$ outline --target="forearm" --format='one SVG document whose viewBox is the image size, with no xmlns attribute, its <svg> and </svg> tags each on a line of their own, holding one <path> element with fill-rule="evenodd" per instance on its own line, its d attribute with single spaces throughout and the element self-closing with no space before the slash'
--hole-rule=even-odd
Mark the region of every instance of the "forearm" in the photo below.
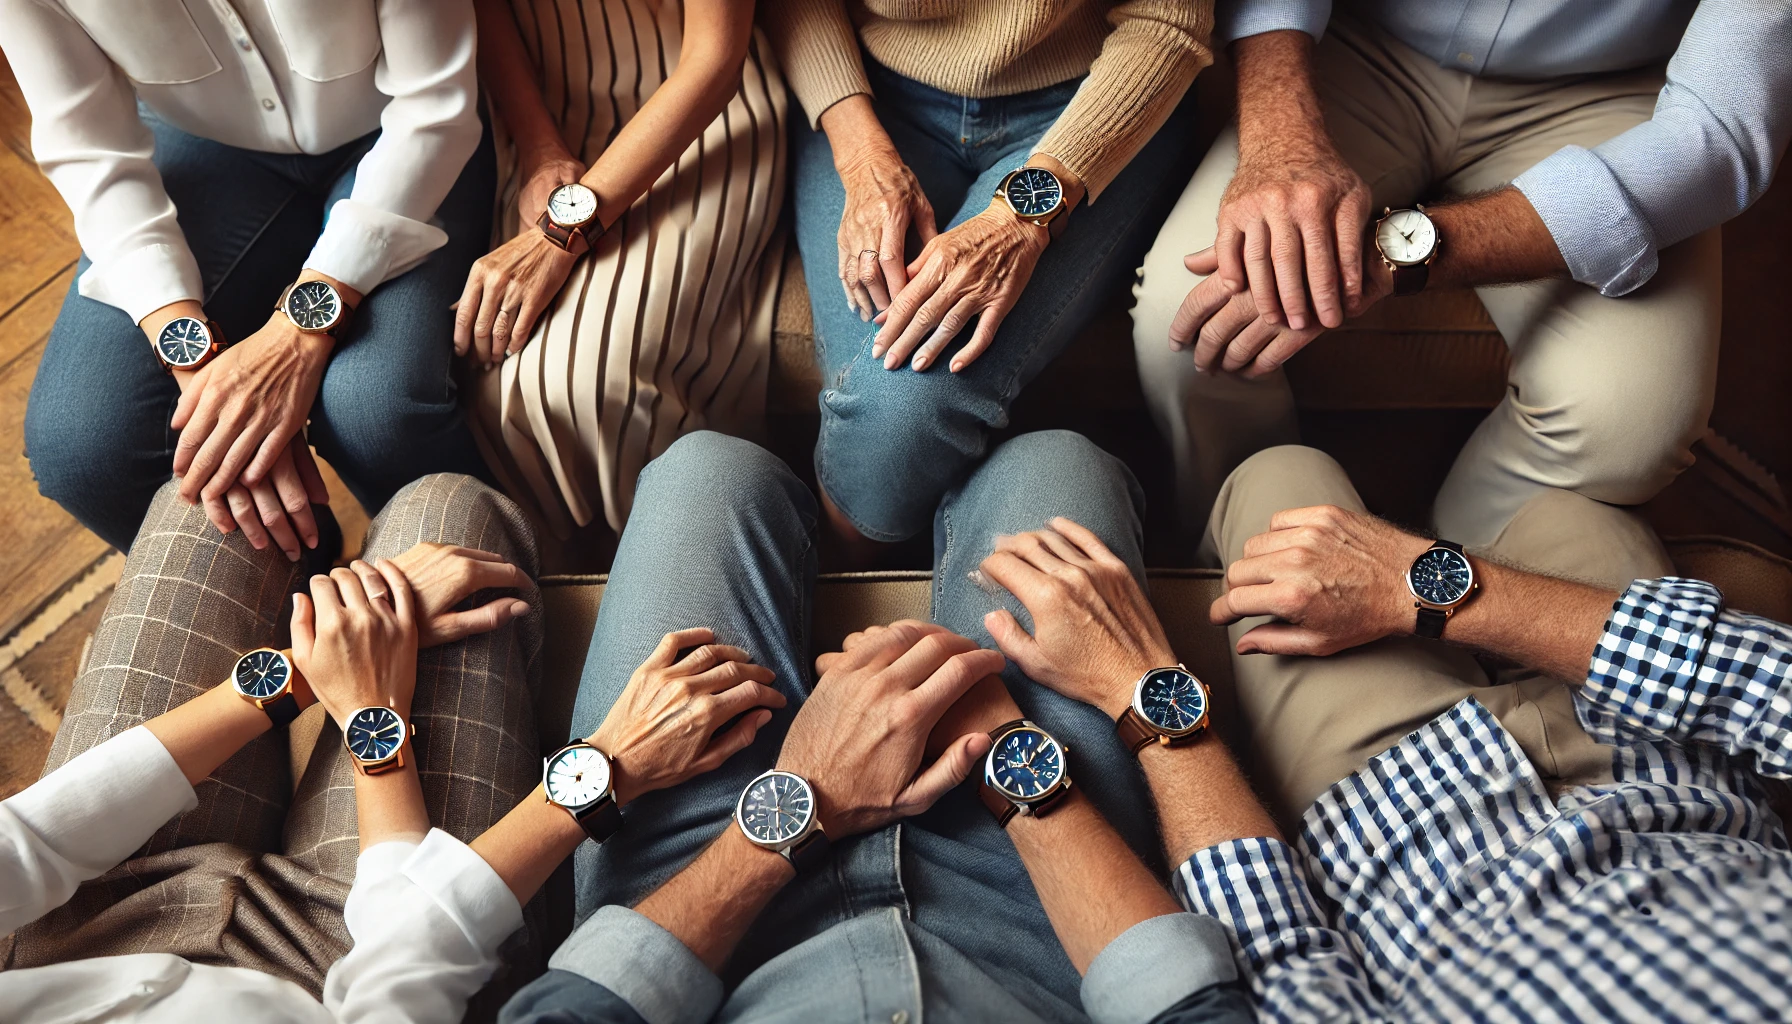
<svg viewBox="0 0 1792 1024">
<path fill-rule="evenodd" d="M 228 681 L 212 687 L 196 697 L 146 722 L 145 726 L 167 749 L 189 782 L 195 784 L 206 778 L 245 745 L 271 728 L 271 721 L 266 713 L 242 698 Z"/>
<path fill-rule="evenodd" d="M 471 848 L 484 859 L 505 882 L 519 903 L 526 903 L 540 888 L 557 867 L 574 852 L 587 835 L 582 827 L 565 809 L 548 801 L 540 784 L 498 822 L 471 843 Z"/>
<path fill-rule="evenodd" d="M 689 948 L 710 970 L 719 972 L 748 928 L 774 896 L 795 874 L 787 859 L 754 845 L 731 824 L 697 859 L 635 907 L 635 911 L 660 926 Z"/>
<path fill-rule="evenodd" d="M 391 841 L 420 842 L 431 828 L 417 770 L 414 745 L 407 740 L 403 751 L 404 767 L 374 775 L 363 774 L 356 770 L 355 792 L 360 848 L 364 851 L 378 844 Z"/>
<path fill-rule="evenodd" d="M 1177 748 L 1155 744 L 1143 748 L 1138 756 L 1159 813 L 1160 830 L 1168 862 L 1177 865 L 1199 850 L 1234 839 L 1253 837 L 1282 838 L 1276 825 L 1257 798 L 1220 737 L 1210 727 L 1197 741 Z"/>
<path fill-rule="evenodd" d="M 1303 31 L 1287 30 L 1256 34 L 1235 42 L 1231 49 L 1237 77 L 1237 108 L 1240 163 L 1278 159 L 1293 148 L 1331 147 L 1331 142 L 1313 80 L 1312 55 L 1314 39 Z"/>
<path fill-rule="evenodd" d="M 892 141 L 876 115 L 870 95 L 858 94 L 846 98 L 828 108 L 819 119 L 820 127 L 827 136 L 837 169 L 869 156 L 886 155 L 895 160 L 901 159 Z"/>
<path fill-rule="evenodd" d="M 1430 268 L 1429 287 L 1472 287 L 1564 277 L 1569 270 L 1550 232 L 1528 199 L 1516 189 L 1509 186 L 1486 193 L 1425 208 L 1438 228 L 1439 251 Z M 1390 273 L 1378 260 L 1374 260 L 1376 273 Z"/>
<path fill-rule="evenodd" d="M 521 40 L 508 0 L 475 0 L 475 12 L 479 38 L 478 73 L 516 147 L 519 160 L 526 169 L 546 160 L 572 157 L 547 110 L 538 84 L 531 73 L 534 65 Z"/>
<path fill-rule="evenodd" d="M 1618 594 L 1598 587 L 1533 573 L 1477 558 L 1473 562 L 1481 590 L 1451 616 L 1444 635 L 1450 642 L 1474 647 L 1539 670 L 1576 687 L 1585 680 L 1594 651 L 1601 638 Z"/>
</svg>

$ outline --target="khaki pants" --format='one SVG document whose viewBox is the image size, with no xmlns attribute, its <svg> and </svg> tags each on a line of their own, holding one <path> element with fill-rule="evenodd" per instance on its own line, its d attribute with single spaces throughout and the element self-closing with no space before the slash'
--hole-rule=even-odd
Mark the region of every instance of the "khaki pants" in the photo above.
<svg viewBox="0 0 1792 1024">
<path fill-rule="evenodd" d="M 1283 826 L 1297 832 L 1299 817 L 1326 789 L 1469 695 L 1475 697 L 1501 720 L 1551 788 L 1610 780 L 1612 749 L 1594 743 L 1578 725 L 1569 691 L 1558 681 L 1517 667 L 1490 673 L 1466 650 L 1438 641 L 1400 636 L 1325 657 L 1233 656 L 1237 711 L 1255 785 Z M 1563 490 L 1543 490 L 1524 505 L 1491 545 L 1474 553 L 1518 566 L 1550 566 L 1554 573 L 1618 590 L 1634 579 L 1669 574 L 1672 564 L 1650 528 L 1631 513 Z M 1267 529 L 1271 516 L 1284 509 L 1328 504 L 1363 512 L 1365 508 L 1345 473 L 1329 456 L 1308 447 L 1282 446 L 1253 455 L 1226 479 L 1215 504 L 1204 544 L 1227 566 L 1240 555 L 1247 539 Z M 1234 647 L 1242 633 L 1267 619 L 1254 617 L 1230 627 Z"/>
<path fill-rule="evenodd" d="M 1477 289 L 1512 354 L 1507 395 L 1466 444 L 1436 499 L 1434 522 L 1441 534 L 1463 543 L 1488 545 L 1525 502 L 1553 487 L 1619 506 L 1646 502 L 1692 462 L 1690 446 L 1704 432 L 1713 398 L 1720 324 L 1721 256 L 1719 233 L 1715 228 L 1662 251 L 1658 273 L 1646 286 L 1618 299 L 1566 280 Z M 1664 78 L 1661 68 L 1533 82 L 1481 79 L 1442 67 L 1379 29 L 1335 15 L 1315 54 L 1317 83 L 1332 139 L 1372 190 L 1374 210 L 1500 187 L 1564 145 L 1594 146 L 1649 118 Z M 1257 450 L 1297 438 L 1293 401 L 1282 373 L 1257 381 L 1194 372 L 1190 355 L 1167 349 L 1168 324 L 1187 292 L 1200 280 L 1182 266 L 1182 257 L 1214 242 L 1220 198 L 1238 163 L 1236 132 L 1230 128 L 1217 140 L 1171 213 L 1143 265 L 1134 314 L 1135 347 L 1147 403 L 1173 450 L 1183 522 L 1198 523 L 1228 470 Z"/>
</svg>

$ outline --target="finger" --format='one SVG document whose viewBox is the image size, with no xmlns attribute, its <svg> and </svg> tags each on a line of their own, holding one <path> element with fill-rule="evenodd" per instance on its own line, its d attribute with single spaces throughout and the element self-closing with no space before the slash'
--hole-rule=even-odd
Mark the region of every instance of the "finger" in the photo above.
<svg viewBox="0 0 1792 1024">
<path fill-rule="evenodd" d="M 492 332 L 498 311 L 502 293 L 508 282 L 494 275 L 488 275 L 484 283 L 474 321 L 472 351 L 475 362 L 482 364 L 491 362 L 492 344 Z"/>
<path fill-rule="evenodd" d="M 910 201 L 910 222 L 916 230 L 923 247 L 933 240 L 939 233 L 935 212 L 925 194 L 916 189 Z M 891 252 L 901 253 L 900 245 Z"/>
<path fill-rule="evenodd" d="M 200 445 L 182 479 L 181 490 L 199 497 L 218 494 L 238 482 L 234 476 L 217 479 L 217 472 L 229 451 L 241 435 L 246 418 L 233 416 L 219 422 Z"/>
<path fill-rule="evenodd" d="M 732 662 L 749 663 L 753 660 L 745 650 L 731 645 L 714 643 L 699 646 L 685 655 L 672 666 L 680 675 L 691 676 L 699 675 L 717 666 Z"/>
<path fill-rule="evenodd" d="M 745 680 L 732 687 L 715 693 L 708 701 L 709 717 L 715 728 L 755 707 L 780 708 L 787 706 L 787 699 L 780 692 L 760 680 Z"/>
<path fill-rule="evenodd" d="M 1287 619 L 1297 606 L 1297 595 L 1292 584 L 1286 581 L 1229 589 L 1219 600 L 1224 603 L 1224 618 L 1215 618 L 1216 624 L 1229 624 L 1243 618 L 1262 615 Z"/>
<path fill-rule="evenodd" d="M 1342 274 L 1346 307 L 1352 309 L 1360 303 L 1363 291 L 1363 234 L 1370 212 L 1369 196 L 1365 187 L 1359 187 L 1351 192 L 1337 210 L 1335 228 L 1337 240 L 1337 252 Z"/>
<path fill-rule="evenodd" d="M 366 592 L 358 576 L 346 567 L 338 567 L 331 570 L 328 574 L 335 584 L 343 607 L 353 612 L 366 612 L 370 610 Z"/>
<path fill-rule="evenodd" d="M 895 804 L 897 812 L 905 817 L 919 814 L 927 810 L 940 798 L 964 781 L 989 750 L 990 740 L 987 733 L 977 732 L 961 736 L 932 764 L 919 774 L 896 798 Z"/>
<path fill-rule="evenodd" d="M 1274 234 L 1269 224 L 1260 222 L 1247 230 L 1244 242 L 1244 266 L 1250 294 L 1259 317 L 1277 323 L 1281 321 L 1281 300 L 1276 288 L 1277 281 L 1273 250 Z"/>
<path fill-rule="evenodd" d="M 1041 599 L 1051 586 L 1051 580 L 1048 575 L 1014 553 L 1005 551 L 997 551 L 983 560 L 979 567 L 986 577 L 993 580 L 1013 594 L 1030 613 L 1034 613 L 1041 605 Z"/>
<path fill-rule="evenodd" d="M 1307 282 L 1311 290 L 1312 305 L 1320 325 L 1329 328 L 1340 326 L 1343 321 L 1343 300 L 1341 295 L 1337 249 L 1330 221 L 1316 224 L 1303 225 L 1301 231 L 1306 269 Z"/>
<path fill-rule="evenodd" d="M 1172 347 L 1178 350 L 1193 344 L 1209 321 L 1232 301 L 1237 293 L 1223 277 L 1209 276 L 1189 291 L 1172 320 L 1168 334 Z"/>
<path fill-rule="evenodd" d="M 1237 559 L 1226 568 L 1224 580 L 1229 589 L 1271 584 L 1287 575 L 1292 567 L 1285 553 L 1290 547 L 1269 554 Z"/>
<path fill-rule="evenodd" d="M 290 561 L 297 561 L 300 555 L 300 543 L 288 519 L 278 494 L 271 485 L 260 484 L 249 487 L 249 491 L 261 522 L 272 540 L 282 551 Z"/>
<path fill-rule="evenodd" d="M 313 549 L 318 545 L 319 536 L 309 496 L 293 459 L 289 455 L 274 462 L 270 484 L 274 490 L 279 504 L 306 548 Z M 290 447 L 282 452 L 290 453 Z"/>
<path fill-rule="evenodd" d="M 245 425 L 242 431 L 238 433 L 213 471 L 211 479 L 205 486 L 214 489 L 214 493 L 220 493 L 234 482 L 252 486 L 261 481 L 249 478 L 245 472 L 251 459 L 267 439 L 265 424 L 261 416 L 254 416 Z M 285 441 L 281 440 L 280 447 L 284 447 Z"/>
<path fill-rule="evenodd" d="M 1268 527 L 1273 531 L 1289 530 L 1304 526 L 1328 524 L 1355 514 L 1333 505 L 1320 505 L 1286 509 L 1272 515 Z"/>
<path fill-rule="evenodd" d="M 291 443 L 293 461 L 310 502 L 325 505 L 329 504 L 330 498 L 327 485 L 323 478 L 307 441 L 301 432 Z"/>
<path fill-rule="evenodd" d="M 1321 633 L 1304 627 L 1283 623 L 1265 623 L 1248 631 L 1240 638 L 1236 648 L 1239 654 L 1269 654 L 1299 656 L 1322 656 L 1334 653 L 1337 648 L 1333 642 Z"/>
<path fill-rule="evenodd" d="M 264 550 L 268 543 L 268 537 L 255 502 L 248 490 L 239 484 L 232 487 L 226 492 L 224 499 L 227 503 L 231 514 L 244 536 L 255 550 Z"/>
<path fill-rule="evenodd" d="M 714 694 L 725 692 L 745 682 L 768 684 L 775 680 L 777 674 L 768 667 L 745 661 L 728 661 L 688 678 L 688 684 L 694 691 Z"/>
<path fill-rule="evenodd" d="M 455 552 L 450 555 L 461 563 L 452 589 L 446 596 L 442 606 L 449 607 L 457 605 L 480 590 L 491 589 L 520 589 L 528 586 L 531 580 L 520 568 L 506 561 L 477 558 Z M 499 559 L 500 556 L 491 555 L 491 559 Z"/>
<path fill-rule="evenodd" d="M 204 500 L 203 507 L 208 518 L 221 534 L 227 534 L 237 529 L 237 524 L 228 502 L 222 497 Z"/>
<path fill-rule="evenodd" d="M 1059 516 L 1050 520 L 1048 525 L 1052 530 L 1072 543 L 1089 559 L 1098 564 L 1124 567 L 1125 563 L 1107 547 L 1100 537 L 1091 530 L 1066 517 Z"/>
<path fill-rule="evenodd" d="M 995 542 L 995 551 L 999 553 L 1009 553 L 1021 558 L 1041 572 L 1050 576 L 1060 576 L 1072 571 L 1072 567 L 1047 546 L 1040 532 L 1030 532 L 1022 534 L 1001 536 Z"/>
<path fill-rule="evenodd" d="M 363 589 L 370 600 L 386 600 L 390 598 L 389 589 L 383 576 L 373 565 L 361 559 L 353 559 L 348 568 L 360 579 Z"/>
<path fill-rule="evenodd" d="M 1003 654 L 1015 662 L 1022 670 L 1032 675 L 1032 667 L 1039 663 L 1039 651 L 1036 639 L 1023 628 L 1009 611 L 999 608 L 986 614 L 984 621 L 986 628 Z"/>
<path fill-rule="evenodd" d="M 859 283 L 869 293 L 875 309 L 880 310 L 889 307 L 892 293 L 888 287 L 880 261 L 880 253 L 876 250 L 865 250 L 858 255 L 857 264 Z"/>
<path fill-rule="evenodd" d="M 916 372 L 926 369 L 926 364 L 917 350 L 922 343 L 937 334 L 948 312 L 963 302 L 962 294 L 956 283 L 950 281 L 931 295 L 914 314 L 901 334 L 891 346 L 886 355 L 885 362 L 886 368 L 893 368 L 907 360 Z"/>
<path fill-rule="evenodd" d="M 1185 268 L 1190 272 L 1198 276 L 1204 277 L 1211 276 L 1219 270 L 1219 261 L 1218 250 L 1215 245 L 1183 257 Z"/>
<path fill-rule="evenodd" d="M 290 628 L 290 637 L 296 658 L 301 661 L 308 661 L 315 643 L 315 612 L 309 595 L 296 591 L 293 595 L 293 609 Z"/>
<path fill-rule="evenodd" d="M 388 588 L 394 612 L 399 623 L 407 629 L 415 629 L 417 614 L 415 596 L 408 579 L 392 560 L 383 558 L 377 561 L 375 566 L 384 578 Z"/>
<path fill-rule="evenodd" d="M 468 353 L 473 336 L 473 325 L 484 286 L 484 269 L 476 264 L 470 271 L 460 299 L 456 305 L 456 309 L 453 336 L 454 352 L 458 356 Z"/>
<path fill-rule="evenodd" d="M 1260 219 L 1252 217 L 1249 227 L 1227 216 L 1218 222 L 1213 261 L 1215 270 L 1232 293 L 1243 292 L 1249 288 L 1249 278 L 1246 263 L 1246 249 L 1249 229 L 1264 230 Z"/>
<path fill-rule="evenodd" d="M 531 606 L 517 598 L 498 598 L 472 609 L 438 615 L 432 623 L 431 633 L 442 644 L 495 630 L 528 614 Z"/>
<path fill-rule="evenodd" d="M 1246 378 L 1255 379 L 1277 371 L 1291 358 L 1318 336 L 1321 330 L 1310 328 L 1305 331 L 1282 330 L 1275 333 L 1257 354 L 1249 365 L 1240 371 Z"/>
<path fill-rule="evenodd" d="M 714 632 L 704 626 L 667 633 L 641 666 L 649 669 L 670 667 L 676 661 L 678 652 L 688 647 L 709 644 L 715 640 Z"/>
<path fill-rule="evenodd" d="M 700 774 L 715 770 L 734 754 L 748 746 L 753 742 L 759 729 L 771 721 L 773 714 L 770 710 L 762 710 L 747 716 L 727 731 L 711 739 L 703 754 L 692 763 L 693 772 Z"/>
<path fill-rule="evenodd" d="M 955 374 L 966 368 L 990 347 L 1011 305 L 1012 300 L 1006 300 L 1003 304 L 986 307 L 979 315 L 978 323 L 970 340 L 954 356 L 950 368 Z"/>
<path fill-rule="evenodd" d="M 1247 325 L 1237 334 L 1226 348 L 1220 367 L 1227 372 L 1237 372 L 1250 365 L 1260 352 L 1285 329 L 1259 318 Z"/>
<path fill-rule="evenodd" d="M 1226 349 L 1237 334 L 1260 319 L 1256 312 L 1254 300 L 1248 292 L 1240 292 L 1232 297 L 1200 330 L 1195 346 L 1194 361 L 1196 369 L 1205 372 L 1217 372 Z"/>
<path fill-rule="evenodd" d="M 552 296 L 539 294 L 532 291 L 525 297 L 517 314 L 505 355 L 513 355 L 524 348 L 543 309 Z"/>
<path fill-rule="evenodd" d="M 981 648 L 974 648 L 952 656 L 926 678 L 913 693 L 924 711 L 924 717 L 930 729 L 944 711 L 960 698 L 969 688 L 985 677 L 1001 673 L 1006 666 L 1006 658 L 998 651 Z"/>
<path fill-rule="evenodd" d="M 170 426 L 176 430 L 183 430 L 189 419 L 198 408 L 205 393 L 211 367 L 209 365 L 200 369 L 189 382 L 188 386 L 179 397 L 175 411 L 170 421 Z"/>
<path fill-rule="evenodd" d="M 1094 568 L 1094 563 L 1075 545 L 1056 531 L 1048 529 L 1036 533 L 1043 547 L 1048 550 L 1063 563 L 1088 571 Z"/>
<path fill-rule="evenodd" d="M 894 369 L 906 359 L 907 353 L 896 351 L 895 344 L 907 329 L 909 322 L 943 284 L 944 276 L 941 260 L 932 257 L 924 251 L 925 262 L 884 312 L 885 319 L 876 336 L 873 348 L 874 357 L 882 356 L 886 369 Z"/>
<path fill-rule="evenodd" d="M 907 231 L 910 219 L 910 209 L 902 208 L 895 211 L 885 220 L 877 260 L 887 294 L 892 297 L 901 292 L 908 282 L 904 257 Z"/>
<path fill-rule="evenodd" d="M 934 364 L 943 350 L 956 338 L 976 312 L 976 303 L 972 298 L 966 297 L 960 299 L 947 310 L 937 326 L 926 338 L 911 360 L 911 367 L 917 371 L 923 371 Z"/>
<path fill-rule="evenodd" d="M 202 476 L 194 473 L 194 464 L 205 444 L 218 432 L 221 400 L 210 388 L 180 432 L 176 447 L 172 469 L 174 475 L 182 478 L 181 496 L 190 503 L 199 500 L 199 490 L 209 478 L 209 473 Z"/>
<path fill-rule="evenodd" d="M 335 581 L 330 575 L 318 574 L 311 577 L 308 584 L 310 595 L 315 608 L 319 627 L 326 628 L 340 616 L 343 607 L 341 597 Z"/>
<path fill-rule="evenodd" d="M 1308 312 L 1302 230 L 1290 217 L 1278 216 L 1271 220 L 1273 231 L 1270 248 L 1276 285 L 1280 298 L 1281 321 L 1296 330 L 1305 330 L 1309 319 Z"/>
</svg>

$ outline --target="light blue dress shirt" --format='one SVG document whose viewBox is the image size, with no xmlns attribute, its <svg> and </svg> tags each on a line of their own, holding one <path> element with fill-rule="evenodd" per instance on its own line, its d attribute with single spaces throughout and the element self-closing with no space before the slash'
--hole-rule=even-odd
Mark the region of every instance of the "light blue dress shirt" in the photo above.
<svg viewBox="0 0 1792 1024">
<path fill-rule="evenodd" d="M 1792 134 L 1792 0 L 1375 0 L 1364 0 L 1339 7 L 1374 23 L 1445 67 L 1473 75 L 1531 79 L 1625 70 L 1667 60 L 1667 80 L 1651 119 L 1595 147 L 1566 146 L 1521 174 L 1512 184 L 1525 194 L 1548 227 L 1575 279 L 1611 296 L 1627 294 L 1654 276 L 1659 250 L 1731 219 L 1763 194 Z M 1335 6 L 1328 0 L 1222 0 L 1216 13 L 1215 41 L 1227 42 L 1263 32 L 1296 28 L 1320 38 Z"/>
</svg>

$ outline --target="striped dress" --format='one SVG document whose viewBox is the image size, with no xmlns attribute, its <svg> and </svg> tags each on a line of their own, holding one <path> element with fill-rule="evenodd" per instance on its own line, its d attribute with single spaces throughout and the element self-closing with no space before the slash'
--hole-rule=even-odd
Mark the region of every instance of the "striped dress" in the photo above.
<svg viewBox="0 0 1792 1024">
<path fill-rule="evenodd" d="M 530 506 L 562 538 L 601 515 L 619 532 L 630 511 L 636 479 L 644 466 L 685 432 L 704 428 L 754 436 L 761 428 L 782 237 L 777 230 L 786 182 L 784 86 L 768 45 L 756 33 L 746 58 L 740 89 L 724 110 L 582 259 L 517 356 L 475 377 L 473 421 L 483 452 L 510 492 Z M 677 66 L 684 13 L 679 0 L 511 0 L 524 45 L 531 55 L 547 106 L 571 152 L 589 166 Z M 501 123 L 495 126 L 499 147 L 498 241 L 533 226 L 518 224 L 520 176 Z"/>
</svg>

